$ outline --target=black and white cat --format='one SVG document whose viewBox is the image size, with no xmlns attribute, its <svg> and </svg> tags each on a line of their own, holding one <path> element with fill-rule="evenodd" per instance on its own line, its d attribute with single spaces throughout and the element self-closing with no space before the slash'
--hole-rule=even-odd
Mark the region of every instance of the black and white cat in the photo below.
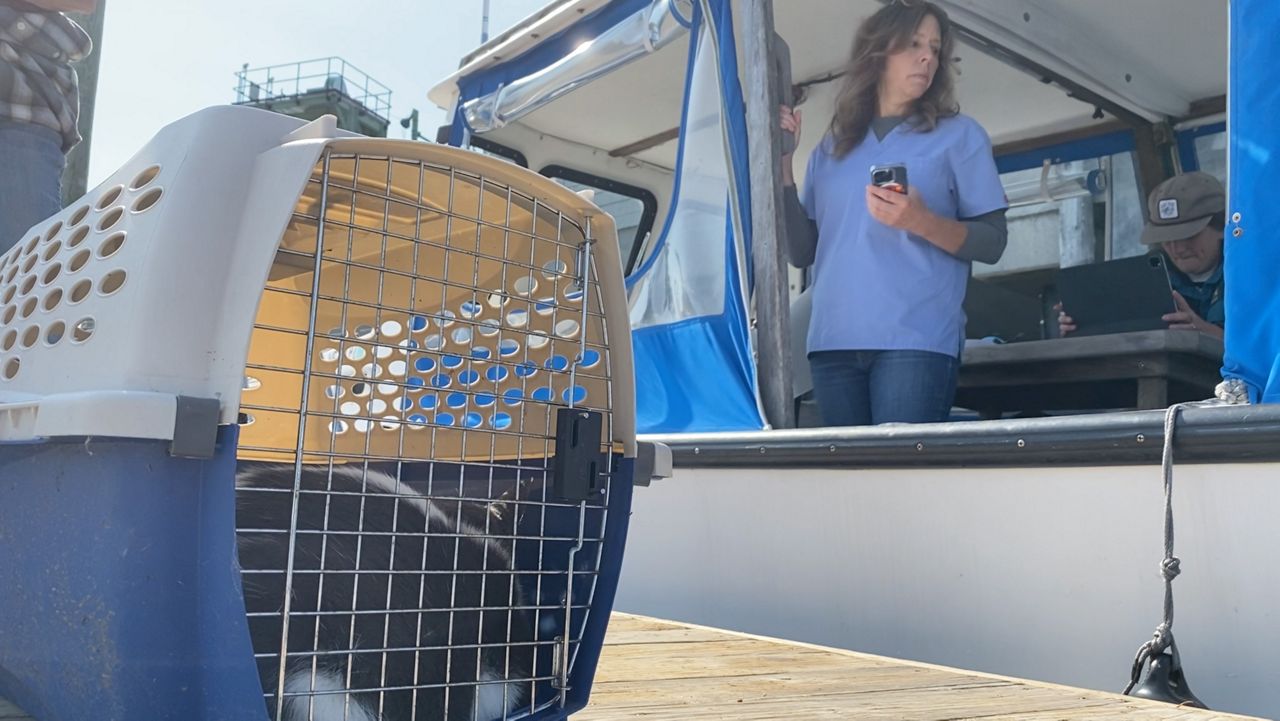
<svg viewBox="0 0 1280 721">
<path fill-rule="evenodd" d="M 513 571 L 513 544 L 519 505 L 505 500 L 490 503 L 425 497 L 383 471 L 355 466 L 303 466 L 294 541 L 294 565 L 284 678 L 284 721 L 378 721 L 503 719 L 517 709 L 530 707 L 536 635 L 522 584 Z M 242 464 L 237 474 L 238 549 L 253 646 L 273 714 L 280 674 L 279 658 L 284 632 L 282 622 L 295 472 L 293 465 Z"/>
</svg>

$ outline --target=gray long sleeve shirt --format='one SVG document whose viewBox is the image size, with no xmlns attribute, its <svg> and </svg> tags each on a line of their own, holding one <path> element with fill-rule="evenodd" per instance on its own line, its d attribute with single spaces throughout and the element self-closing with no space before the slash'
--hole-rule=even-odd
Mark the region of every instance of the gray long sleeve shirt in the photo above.
<svg viewBox="0 0 1280 721">
<path fill-rule="evenodd" d="M 959 219 L 967 228 L 966 240 L 954 256 L 964 260 L 993 264 L 1000 259 L 1007 244 L 1007 228 L 1006 211 L 1002 209 L 973 218 Z M 793 184 L 784 188 L 784 218 L 787 237 L 789 262 L 797 267 L 806 267 L 814 262 L 818 240 L 818 231 L 816 223 L 810 219 L 799 198 L 796 188 Z"/>
</svg>

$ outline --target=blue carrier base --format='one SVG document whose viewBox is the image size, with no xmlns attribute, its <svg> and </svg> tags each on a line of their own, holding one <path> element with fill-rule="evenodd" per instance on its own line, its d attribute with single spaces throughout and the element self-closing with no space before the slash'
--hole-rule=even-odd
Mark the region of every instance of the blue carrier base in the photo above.
<svg viewBox="0 0 1280 721">
<path fill-rule="evenodd" d="M 212 460 L 188 460 L 169 457 L 169 442 L 102 439 L 0 444 L 0 589 L 0 693 L 42 721 L 177 719 L 244 721 L 267 718 L 264 697 L 252 655 L 235 556 L 234 483 L 236 428 L 223 428 Z"/>
<path fill-rule="evenodd" d="M 0 559 L 0 610 L 0 693 L 41 721 L 119 720 L 250 721 L 268 718 L 249 636 L 235 546 L 235 428 L 223 428 L 212 460 L 170 458 L 168 442 L 84 438 L 42 442 L 0 444 Z M 562 709 L 545 709 L 530 720 L 559 721 L 582 709 L 587 703 L 617 585 L 631 508 L 633 460 L 617 459 L 608 504 L 609 516 L 596 592 Z"/>
</svg>

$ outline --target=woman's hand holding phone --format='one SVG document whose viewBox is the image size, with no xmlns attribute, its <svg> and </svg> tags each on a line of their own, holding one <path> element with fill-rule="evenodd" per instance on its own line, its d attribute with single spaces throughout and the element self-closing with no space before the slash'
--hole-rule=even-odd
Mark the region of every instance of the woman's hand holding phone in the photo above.
<svg viewBox="0 0 1280 721">
<path fill-rule="evenodd" d="M 924 204 L 916 188 L 910 186 L 906 194 L 869 184 L 866 188 L 866 203 L 869 211 L 873 218 L 885 225 L 919 235 L 926 235 L 922 231 L 932 214 Z"/>
</svg>

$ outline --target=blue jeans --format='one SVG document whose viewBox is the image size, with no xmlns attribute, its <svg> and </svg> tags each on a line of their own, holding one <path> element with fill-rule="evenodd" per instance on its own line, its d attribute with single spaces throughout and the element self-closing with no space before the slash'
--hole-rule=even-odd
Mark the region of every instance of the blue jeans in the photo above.
<svg viewBox="0 0 1280 721">
<path fill-rule="evenodd" d="M 17 244 L 31 227 L 61 210 L 61 176 L 66 163 L 60 134 L 52 129 L 29 123 L 0 120 L 0 254 Z"/>
<path fill-rule="evenodd" d="M 829 426 L 851 426 L 898 422 L 916 423 L 945 421 L 948 417 L 954 397 L 959 366 L 958 358 L 934 352 L 907 350 L 882 351 L 822 351 L 809 354 L 815 396 L 825 424 Z"/>
</svg>

